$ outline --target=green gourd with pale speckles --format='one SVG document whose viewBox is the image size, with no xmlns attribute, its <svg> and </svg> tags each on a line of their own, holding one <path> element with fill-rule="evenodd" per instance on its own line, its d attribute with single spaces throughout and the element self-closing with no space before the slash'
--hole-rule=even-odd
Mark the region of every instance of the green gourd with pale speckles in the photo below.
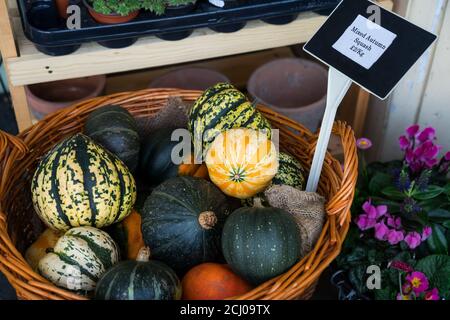
<svg viewBox="0 0 450 320">
<path fill-rule="evenodd" d="M 149 260 L 150 252 L 147 248 L 142 248 L 139 252 L 138 256 L 136 260 L 130 260 L 121 262 L 108 271 L 100 280 L 97 285 L 95 296 L 96 300 L 177 300 L 181 298 L 181 284 L 175 272 L 165 264 L 161 262 L 153 260 Z"/>
<path fill-rule="evenodd" d="M 227 262 L 236 273 L 251 283 L 256 285 L 275 277 L 285 272 L 295 264 L 300 259 L 300 235 L 294 218 L 290 214 L 283 210 L 275 208 L 251 207 L 242 207 L 233 212 L 226 221 L 222 235 L 222 248 L 224 256 Z"/>
<path fill-rule="evenodd" d="M 271 137 L 271 126 L 268 120 L 255 107 L 247 98 L 246 96 L 229 83 L 219 83 L 204 91 L 202 95 L 196 100 L 189 114 L 188 128 L 191 133 L 197 158 L 202 154 L 200 152 L 202 149 L 205 155 L 209 146 L 220 132 L 234 128 L 250 128 L 256 130 L 265 130 L 269 138 Z"/>
</svg>

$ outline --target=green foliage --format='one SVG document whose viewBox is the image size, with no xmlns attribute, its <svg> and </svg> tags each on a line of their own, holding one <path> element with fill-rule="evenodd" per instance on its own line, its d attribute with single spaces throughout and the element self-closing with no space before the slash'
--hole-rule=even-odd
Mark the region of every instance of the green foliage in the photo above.
<svg viewBox="0 0 450 320">
<path fill-rule="evenodd" d="M 141 0 L 90 0 L 91 4 L 96 12 L 107 15 L 112 14 L 117 14 L 125 16 L 131 13 L 131 12 L 139 10 L 141 7 Z"/>
<path fill-rule="evenodd" d="M 167 6 L 176 6 L 188 4 L 197 2 L 194 0 L 90 0 L 90 2 L 95 11 L 106 15 L 111 14 L 118 14 L 124 16 L 129 14 L 134 11 L 142 9 L 148 10 L 158 15 L 163 15 Z"/>
<path fill-rule="evenodd" d="M 450 257 L 446 255 L 431 255 L 421 260 L 416 264 L 415 269 L 424 273 L 428 278 L 431 284 L 436 287 L 439 291 L 440 296 L 448 300 L 450 297 Z"/>
</svg>

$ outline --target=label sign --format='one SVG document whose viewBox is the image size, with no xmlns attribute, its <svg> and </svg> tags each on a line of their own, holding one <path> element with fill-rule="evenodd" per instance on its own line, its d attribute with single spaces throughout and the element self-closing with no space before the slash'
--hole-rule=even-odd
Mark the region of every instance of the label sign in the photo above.
<svg viewBox="0 0 450 320">
<path fill-rule="evenodd" d="M 373 94 L 382 99 L 386 98 L 408 71 L 437 38 L 435 35 L 413 24 L 396 14 L 382 8 L 372 1 L 364 0 L 343 0 L 337 7 L 310 41 L 304 46 L 304 50 L 331 67 L 336 69 Z"/>
<path fill-rule="evenodd" d="M 336 42 L 332 47 L 347 57 L 351 59 L 365 68 L 370 69 L 374 63 L 378 60 L 389 47 L 397 35 L 369 20 L 360 15 L 357 16 L 357 17 L 344 33 Z"/>
</svg>

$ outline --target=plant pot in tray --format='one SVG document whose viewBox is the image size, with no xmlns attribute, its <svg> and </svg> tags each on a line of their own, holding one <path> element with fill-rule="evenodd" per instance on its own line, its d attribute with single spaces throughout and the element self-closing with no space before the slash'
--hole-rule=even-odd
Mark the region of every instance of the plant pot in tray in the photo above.
<svg viewBox="0 0 450 320">
<path fill-rule="evenodd" d="M 119 24 L 128 22 L 134 19 L 138 16 L 140 8 L 139 2 L 128 0 L 121 1 L 121 5 L 113 6 L 105 0 L 82 0 L 92 18 L 98 23 L 103 24 Z M 136 42 L 138 38 L 125 38 L 123 39 L 104 41 L 100 41 L 99 44 L 109 48 L 121 48 L 129 46 Z"/>
<path fill-rule="evenodd" d="M 165 3 L 163 4 L 163 8 L 164 15 L 161 17 L 173 17 L 183 15 L 190 13 L 195 10 L 196 6 L 196 0 L 160 0 Z M 186 38 L 192 34 L 193 30 L 185 30 L 183 31 L 177 31 L 158 34 L 156 36 L 164 40 L 174 41 L 179 40 Z"/>
</svg>

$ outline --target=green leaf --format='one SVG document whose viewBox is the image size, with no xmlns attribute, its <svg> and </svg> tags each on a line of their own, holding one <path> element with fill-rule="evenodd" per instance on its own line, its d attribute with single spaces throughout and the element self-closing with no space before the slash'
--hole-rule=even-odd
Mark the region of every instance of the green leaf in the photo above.
<svg viewBox="0 0 450 320">
<path fill-rule="evenodd" d="M 438 196 L 442 193 L 444 192 L 444 188 L 434 185 L 430 185 L 425 191 L 415 192 L 413 196 L 415 199 L 420 200 L 425 200 L 432 199 Z"/>
<path fill-rule="evenodd" d="M 385 173 L 381 172 L 376 172 L 372 179 L 370 180 L 368 188 L 369 188 L 369 192 L 372 194 L 377 194 L 382 190 L 390 185 L 392 181 L 392 177 L 389 175 Z"/>
<path fill-rule="evenodd" d="M 439 208 L 445 205 L 448 201 L 447 197 L 443 195 L 440 195 L 440 196 L 430 199 L 422 201 L 419 202 L 419 206 L 425 211 L 431 211 Z"/>
<path fill-rule="evenodd" d="M 396 188 L 392 186 L 390 186 L 385 188 L 380 192 L 385 195 L 392 199 L 397 200 L 402 200 L 407 196 L 402 192 L 400 191 Z"/>
<path fill-rule="evenodd" d="M 449 211 L 442 209 L 436 209 L 428 212 L 428 217 L 432 219 L 450 219 L 450 211 Z"/>
<path fill-rule="evenodd" d="M 349 275 L 349 280 L 357 291 L 359 292 L 357 293 L 363 294 L 367 292 L 366 278 L 367 276 L 366 271 L 366 267 L 362 265 L 359 265 L 349 270 L 348 277 Z"/>
<path fill-rule="evenodd" d="M 446 220 L 448 221 L 444 221 L 442 224 L 445 228 L 450 229 L 450 220 Z"/>
<path fill-rule="evenodd" d="M 430 237 L 428 238 L 427 243 L 432 253 L 437 254 L 447 254 L 448 252 L 448 243 L 445 234 L 445 230 L 442 226 L 435 224 L 433 225 L 432 226 L 432 233 Z"/>
<path fill-rule="evenodd" d="M 432 255 L 418 261 L 415 269 L 424 273 L 427 277 L 430 283 L 431 288 L 435 287 L 438 289 L 440 296 L 446 299 L 450 299 L 450 257 L 446 255 Z"/>
</svg>

